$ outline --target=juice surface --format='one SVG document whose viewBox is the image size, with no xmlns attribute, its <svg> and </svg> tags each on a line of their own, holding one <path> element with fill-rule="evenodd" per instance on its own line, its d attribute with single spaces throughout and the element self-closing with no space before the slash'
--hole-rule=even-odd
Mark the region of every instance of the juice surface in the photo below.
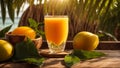
<svg viewBox="0 0 120 68">
<path fill-rule="evenodd" d="M 51 42 L 55 42 L 54 43 L 59 45 L 60 44 L 63 42 L 65 42 L 67 40 L 68 32 L 68 17 L 62 17 L 64 18 L 60 17 L 56 17 L 54 18 L 45 18 L 45 33 L 47 41 Z"/>
</svg>

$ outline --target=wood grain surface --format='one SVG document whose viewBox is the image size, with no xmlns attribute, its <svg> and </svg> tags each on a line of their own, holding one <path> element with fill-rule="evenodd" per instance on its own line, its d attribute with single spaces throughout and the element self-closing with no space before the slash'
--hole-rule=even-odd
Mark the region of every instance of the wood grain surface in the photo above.
<svg viewBox="0 0 120 68">
<path fill-rule="evenodd" d="M 98 50 L 120 50 L 120 41 L 100 41 L 98 46 L 97 49 Z M 73 49 L 73 41 L 67 41 L 66 44 L 66 49 Z M 47 42 L 43 40 L 43 42 L 41 48 L 42 49 L 48 48 Z"/>
<path fill-rule="evenodd" d="M 87 68 L 91 67 L 89 68 L 101 68 L 102 67 L 107 68 L 105 67 L 110 68 L 110 67 L 115 68 L 120 68 L 120 50 L 98 50 L 96 51 L 103 52 L 107 55 L 106 56 L 99 58 L 89 60 L 85 61 L 82 61 L 78 63 L 73 65 L 71 68 L 81 68 L 82 67 Z M 64 58 L 60 57 L 62 58 L 58 57 L 60 58 L 47 58 L 46 56 L 46 60 L 45 60 L 43 65 L 41 66 L 36 66 L 25 63 L 18 63 L 6 62 L 0 63 L 0 68 L 67 68 L 66 65 L 65 67 Z"/>
</svg>

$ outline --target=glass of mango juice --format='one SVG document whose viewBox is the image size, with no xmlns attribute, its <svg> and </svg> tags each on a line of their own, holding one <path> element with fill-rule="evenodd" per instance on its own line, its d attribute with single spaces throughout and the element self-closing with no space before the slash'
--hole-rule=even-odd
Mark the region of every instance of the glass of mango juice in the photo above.
<svg viewBox="0 0 120 68">
<path fill-rule="evenodd" d="M 69 27 L 68 22 L 68 16 L 54 16 L 50 15 L 52 16 L 49 15 L 47 16 L 45 16 L 44 20 L 44 24 L 45 34 L 47 42 L 50 52 L 51 53 L 58 53 L 63 52 L 65 48 L 66 42 L 68 35 L 68 30 L 69 28 L 68 25 Z"/>
</svg>

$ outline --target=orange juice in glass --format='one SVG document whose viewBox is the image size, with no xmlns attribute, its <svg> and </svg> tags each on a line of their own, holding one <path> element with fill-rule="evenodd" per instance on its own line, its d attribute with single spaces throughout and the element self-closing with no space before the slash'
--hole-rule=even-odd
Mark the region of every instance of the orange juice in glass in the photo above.
<svg viewBox="0 0 120 68">
<path fill-rule="evenodd" d="M 45 16 L 44 21 L 45 19 L 45 27 L 44 25 L 45 30 L 45 34 L 48 45 L 50 52 L 51 53 L 56 53 L 64 51 L 66 42 L 68 35 L 68 25 L 69 27 L 68 22 L 68 16 Z"/>
</svg>

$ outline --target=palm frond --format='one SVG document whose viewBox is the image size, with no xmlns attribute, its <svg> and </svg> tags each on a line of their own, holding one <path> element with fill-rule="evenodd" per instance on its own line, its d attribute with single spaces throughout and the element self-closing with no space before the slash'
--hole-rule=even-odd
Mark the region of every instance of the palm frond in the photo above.
<svg viewBox="0 0 120 68">
<path fill-rule="evenodd" d="M 4 24 L 5 23 L 6 15 L 6 5 L 4 1 L 5 0 L 0 0 L 1 8 L 1 12 L 3 23 Z"/>
<path fill-rule="evenodd" d="M 42 9 L 44 9 L 44 11 L 40 13 L 44 13 L 43 12 L 45 13 L 40 15 L 44 15 L 42 17 L 47 14 L 64 15 L 68 15 L 69 17 L 69 21 L 70 27 L 69 29 L 71 30 L 70 33 L 71 38 L 74 37 L 75 34 L 81 31 L 89 31 L 95 33 L 99 30 L 98 29 L 99 24 L 106 25 L 106 24 L 111 25 L 107 23 L 105 23 L 108 17 L 110 20 L 112 17 L 110 19 L 108 15 L 112 13 L 110 11 L 116 7 L 115 3 L 116 3 L 120 0 L 78 0 L 80 1 L 76 0 L 48 0 L 50 1 L 44 0 L 44 6 L 43 4 Z M 8 9 L 9 16 L 12 21 L 14 21 L 14 16 L 16 12 L 17 14 L 18 15 L 22 5 L 27 2 L 28 4 L 29 2 L 30 7 L 34 5 L 35 0 L 0 0 L 1 7 L 2 11 L 2 16 L 3 22 L 5 21 L 6 11 L 5 7 L 6 8 Z M 32 15 L 30 17 L 34 17 L 33 15 L 34 14 L 33 11 L 29 11 L 29 13 L 25 12 L 28 19 L 28 17 L 32 12 Z M 41 6 L 43 0 L 37 0 L 38 4 Z M 105 27 L 100 25 L 100 27 L 107 28 Z M 41 11 L 42 10 L 37 10 L 37 12 Z M 120 18 L 114 18 L 116 20 Z M 40 17 L 41 16 L 37 16 L 35 17 Z M 35 18 L 38 19 L 40 18 Z M 111 23 L 114 24 L 116 23 Z M 39 6 L 38 8 L 40 8 Z M 115 15 L 117 15 L 116 13 Z M 118 7 L 118 4 L 117 5 Z M 15 11 L 16 10 L 18 11 Z"/>
<path fill-rule="evenodd" d="M 14 21 L 15 14 L 19 15 L 19 12 L 22 7 L 23 4 L 27 2 L 28 4 L 33 5 L 34 4 L 34 0 L 0 0 L 0 6 L 1 4 L 0 8 L 1 6 L 1 12 L 3 23 L 4 24 L 6 17 L 6 13 L 8 9 L 8 12 L 9 16 L 13 23 Z M 40 0 L 40 4 L 41 2 L 43 0 Z M 17 11 L 16 12 L 16 10 L 17 10 Z"/>
</svg>

